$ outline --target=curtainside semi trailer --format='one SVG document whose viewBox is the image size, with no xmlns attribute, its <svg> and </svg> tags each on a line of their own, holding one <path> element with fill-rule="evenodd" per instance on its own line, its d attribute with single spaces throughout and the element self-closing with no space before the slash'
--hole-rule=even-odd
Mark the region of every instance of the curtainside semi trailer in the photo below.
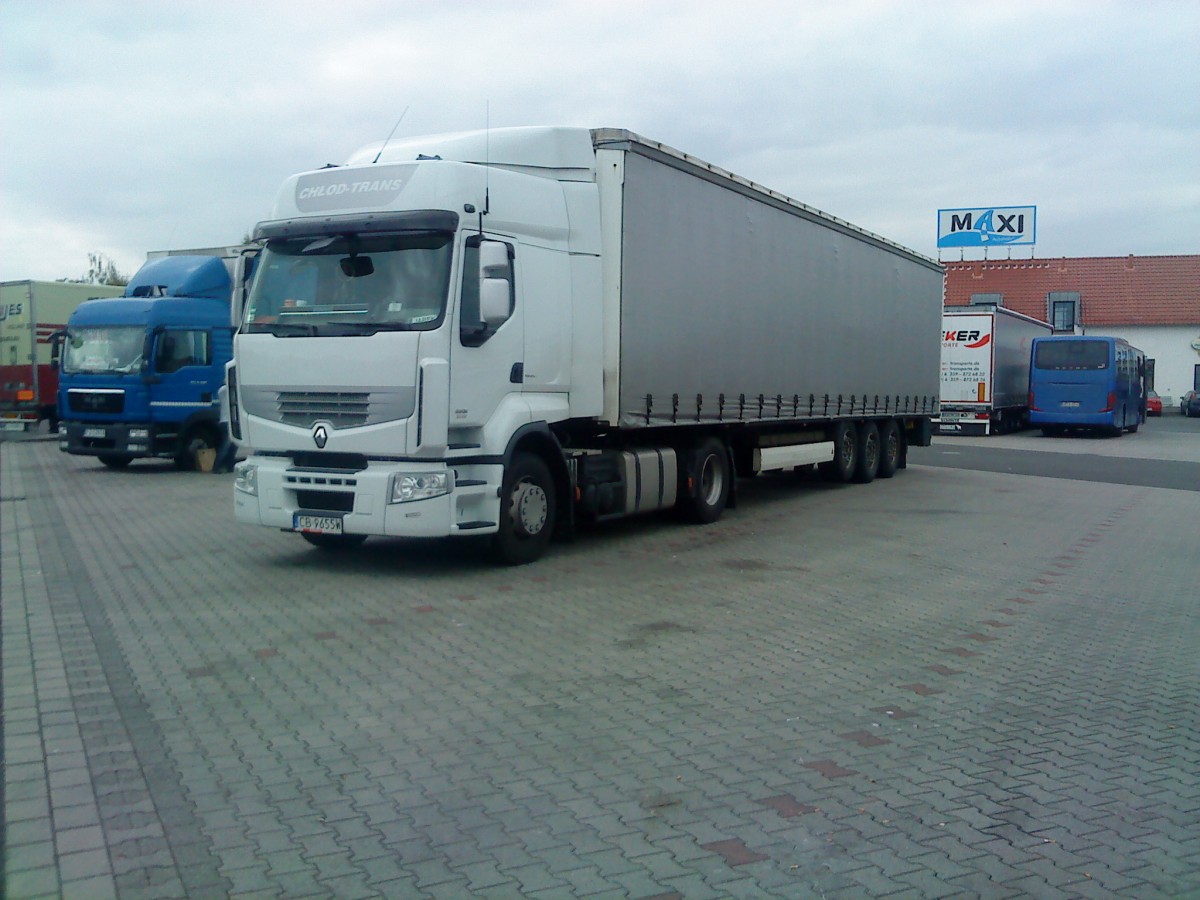
<svg viewBox="0 0 1200 900">
<path fill-rule="evenodd" d="M 904 467 L 908 445 L 927 445 L 938 409 L 942 269 L 931 259 L 657 142 L 620 129 L 516 128 L 417 138 L 365 147 L 343 165 L 302 173 L 285 180 L 270 219 L 258 224 L 253 237 L 263 246 L 228 370 L 233 436 L 252 453 L 236 470 L 234 499 L 238 520 L 293 531 L 319 547 L 352 547 L 369 536 L 434 537 L 490 534 L 501 561 L 517 565 L 540 557 L 552 535 L 570 536 L 576 524 L 673 507 L 695 522 L 714 522 L 734 500 L 736 476 L 816 465 L 832 480 L 868 482 Z"/>
</svg>

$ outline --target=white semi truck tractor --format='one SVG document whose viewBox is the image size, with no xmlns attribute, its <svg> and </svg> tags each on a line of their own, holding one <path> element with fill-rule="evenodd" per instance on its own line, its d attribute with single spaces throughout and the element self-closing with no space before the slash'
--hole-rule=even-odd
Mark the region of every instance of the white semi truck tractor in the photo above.
<svg viewBox="0 0 1200 900">
<path fill-rule="evenodd" d="M 532 126 L 426 137 L 364 147 L 344 165 L 301 173 L 284 181 L 271 216 L 253 231 L 262 247 L 228 372 L 234 437 L 251 452 L 235 473 L 235 509 L 238 520 L 295 532 L 320 548 L 350 547 L 373 535 L 418 538 L 491 535 L 501 561 L 519 565 L 539 558 L 553 535 L 570 536 L 577 524 L 674 507 L 697 523 L 713 522 L 734 502 L 737 476 L 815 465 L 829 478 L 853 483 L 889 477 L 905 465 L 907 446 L 928 444 L 938 405 L 943 272 L 938 262 L 628 130 Z"/>
</svg>

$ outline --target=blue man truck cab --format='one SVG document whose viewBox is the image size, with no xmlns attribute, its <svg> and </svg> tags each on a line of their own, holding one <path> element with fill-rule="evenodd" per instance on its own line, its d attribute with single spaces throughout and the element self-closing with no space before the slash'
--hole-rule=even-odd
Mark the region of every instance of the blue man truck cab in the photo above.
<svg viewBox="0 0 1200 900">
<path fill-rule="evenodd" d="M 80 305 L 68 321 L 60 352 L 60 450 L 71 454 L 96 456 L 104 465 L 118 469 L 139 458 L 168 458 L 183 470 L 195 467 L 196 450 L 218 447 L 220 436 L 218 394 L 232 350 L 231 300 L 233 283 L 225 261 L 219 257 L 180 255 L 150 260 L 136 273 L 121 297 L 91 300 Z"/>
</svg>

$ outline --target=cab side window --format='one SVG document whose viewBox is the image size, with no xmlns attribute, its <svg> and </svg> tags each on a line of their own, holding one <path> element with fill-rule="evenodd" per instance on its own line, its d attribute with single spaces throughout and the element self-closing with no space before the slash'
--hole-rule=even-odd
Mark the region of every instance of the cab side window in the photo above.
<svg viewBox="0 0 1200 900">
<path fill-rule="evenodd" d="M 164 374 L 172 373 L 189 366 L 209 366 L 212 360 L 210 335 L 207 331 L 191 330 L 169 330 L 162 333 L 158 340 L 155 365 L 157 371 Z"/>
<path fill-rule="evenodd" d="M 488 324 L 484 319 L 480 301 L 481 273 L 493 279 L 507 280 L 509 297 L 508 312 L 510 316 L 515 308 L 515 281 L 511 256 L 513 248 L 508 247 L 509 258 L 507 266 L 491 266 L 486 274 L 481 272 L 480 237 L 471 237 L 466 242 L 463 258 L 462 288 L 460 298 L 460 341 L 465 346 L 477 347 L 486 342 L 503 323 Z M 504 246 L 494 241 L 488 241 L 492 248 Z"/>
</svg>

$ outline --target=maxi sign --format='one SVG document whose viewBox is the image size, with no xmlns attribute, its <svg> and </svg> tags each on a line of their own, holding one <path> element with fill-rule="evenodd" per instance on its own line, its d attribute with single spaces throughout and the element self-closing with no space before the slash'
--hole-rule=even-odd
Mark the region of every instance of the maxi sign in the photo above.
<svg viewBox="0 0 1200 900">
<path fill-rule="evenodd" d="M 1036 206 L 1020 206 L 1016 207 L 997 207 L 944 209 L 938 210 L 938 248 L 996 247 L 1001 246 L 1032 245 L 1036 243 Z"/>
</svg>

